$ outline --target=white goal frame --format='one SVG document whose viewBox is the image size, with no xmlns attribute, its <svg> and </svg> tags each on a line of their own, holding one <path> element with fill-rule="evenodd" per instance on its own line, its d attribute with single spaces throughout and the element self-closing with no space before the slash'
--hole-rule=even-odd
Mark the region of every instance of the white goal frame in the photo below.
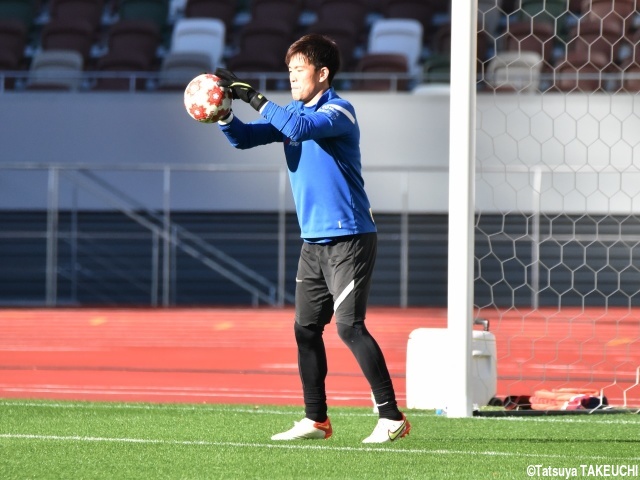
<svg viewBox="0 0 640 480">
<path fill-rule="evenodd" d="M 632 1 L 633 10 L 617 9 L 613 1 L 583 2 L 579 8 L 553 13 L 544 1 L 539 10 L 503 11 L 500 2 L 485 4 L 486 11 L 479 13 L 479 1 L 452 0 L 449 145 L 448 248 L 448 342 L 441 356 L 452 384 L 445 385 L 447 416 L 456 417 L 473 416 L 473 357 L 472 348 L 474 316 L 492 317 L 503 384 L 497 396 L 531 396 L 531 409 L 537 392 L 579 389 L 598 394 L 602 406 L 640 406 L 640 359 L 637 348 L 640 337 L 640 241 L 637 236 L 640 228 L 640 129 L 640 84 L 624 82 L 640 75 L 640 0 Z M 554 17 L 553 60 L 527 64 L 531 74 L 538 67 L 544 75 L 524 78 L 536 88 L 518 88 L 518 73 L 494 78 L 491 61 L 518 58 L 531 46 L 509 44 L 510 37 L 516 38 L 517 26 L 546 16 Z M 489 31 L 495 34 L 491 60 L 479 55 L 478 30 L 487 30 L 487 12 L 499 13 L 506 18 L 505 30 Z M 619 34 L 595 33 L 584 26 L 613 18 L 623 23 Z M 569 55 L 588 45 L 587 65 L 600 70 L 594 71 L 573 64 L 574 74 L 562 68 L 577 59 Z M 601 68 L 602 42 L 610 51 L 609 65 Z M 478 79 L 480 59 L 485 77 Z M 568 85 L 565 80 L 589 80 Z"/>
<path fill-rule="evenodd" d="M 473 321 L 474 237 L 475 188 L 476 72 L 477 14 L 478 0 L 452 0 L 451 16 L 452 24 L 449 163 L 448 297 L 448 327 L 450 334 L 449 362 L 453 383 L 448 391 L 450 396 L 446 414 L 451 417 L 468 417 L 472 415 L 471 385 L 471 348 Z"/>
</svg>

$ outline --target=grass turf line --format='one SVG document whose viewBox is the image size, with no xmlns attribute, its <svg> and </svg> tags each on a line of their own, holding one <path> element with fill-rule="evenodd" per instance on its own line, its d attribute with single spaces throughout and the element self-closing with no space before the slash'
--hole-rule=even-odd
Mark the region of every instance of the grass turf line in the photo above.
<svg viewBox="0 0 640 480">
<path fill-rule="evenodd" d="M 274 442 L 269 439 L 273 433 L 287 429 L 302 417 L 302 409 L 294 407 L 257 407 L 229 405 L 149 404 L 2 400 L 0 404 L 0 479 L 150 479 L 360 479 L 527 478 L 526 468 L 530 465 L 559 468 L 578 468 L 582 465 L 640 465 L 640 415 L 561 417 L 451 419 L 435 415 L 430 411 L 406 411 L 414 429 L 409 436 L 392 444 L 368 445 L 360 443 L 374 428 L 376 417 L 368 408 L 337 408 L 329 410 L 335 434 L 327 441 Z"/>
</svg>

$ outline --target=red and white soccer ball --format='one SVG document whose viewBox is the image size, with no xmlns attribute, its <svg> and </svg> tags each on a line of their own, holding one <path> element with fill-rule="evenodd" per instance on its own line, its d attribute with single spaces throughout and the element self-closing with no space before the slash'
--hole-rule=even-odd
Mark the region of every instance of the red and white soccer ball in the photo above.
<svg viewBox="0 0 640 480">
<path fill-rule="evenodd" d="M 216 122 L 230 113 L 232 101 L 232 93 L 230 89 L 221 87 L 218 84 L 219 77 L 213 74 L 201 74 L 190 81 L 184 92 L 184 101 L 185 107 L 189 115 L 194 119 L 203 123 L 212 123 Z"/>
</svg>

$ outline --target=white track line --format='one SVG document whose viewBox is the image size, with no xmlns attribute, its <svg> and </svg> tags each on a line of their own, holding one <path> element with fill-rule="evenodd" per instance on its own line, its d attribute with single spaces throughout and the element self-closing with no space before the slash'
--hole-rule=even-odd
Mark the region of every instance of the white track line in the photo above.
<svg viewBox="0 0 640 480">
<path fill-rule="evenodd" d="M 273 415 L 295 415 L 304 410 L 301 405 L 298 410 L 287 411 L 283 410 L 274 410 L 269 406 L 258 405 L 250 408 L 243 406 L 234 407 L 221 404 L 206 404 L 198 405 L 162 403 L 113 403 L 105 401 L 89 401 L 83 402 L 65 401 L 61 403 L 43 400 L 42 402 L 0 400 L 0 407 L 29 407 L 52 408 L 82 408 L 154 410 L 207 410 L 219 412 L 268 414 Z M 569 415 L 558 416 L 522 417 L 518 416 L 510 417 L 472 417 L 473 421 L 510 421 L 533 422 L 583 423 L 610 425 L 640 425 L 640 416 L 634 416 L 632 420 L 628 420 L 629 416 L 624 414 L 616 415 L 600 415 L 595 413 L 586 418 L 582 415 L 573 417 Z M 433 417 L 435 413 L 431 410 L 405 410 L 410 417 Z M 371 417 L 372 413 L 360 413 L 356 411 L 350 411 L 346 413 L 333 413 L 333 416 L 356 416 Z M 442 416 L 441 419 L 446 420 L 447 416 Z M 352 407 L 356 408 L 367 408 L 365 407 Z"/>
<path fill-rule="evenodd" d="M 6 433 L 0 435 L 0 439 L 75 442 L 94 442 L 150 444 L 219 447 L 259 448 L 270 449 L 311 450 L 361 452 L 374 452 L 395 453 L 417 455 L 460 455 L 475 456 L 479 455 L 499 457 L 574 459 L 578 458 L 593 461 L 605 460 L 609 462 L 618 460 L 627 462 L 632 461 L 640 461 L 640 457 L 619 457 L 582 455 L 573 453 L 569 455 L 551 454 L 536 454 L 492 451 L 429 449 L 388 448 L 380 447 L 334 447 L 326 443 L 309 445 L 253 443 L 231 442 L 217 442 L 198 440 L 177 440 L 155 439 L 70 436 L 27 434 L 16 434 Z"/>
</svg>

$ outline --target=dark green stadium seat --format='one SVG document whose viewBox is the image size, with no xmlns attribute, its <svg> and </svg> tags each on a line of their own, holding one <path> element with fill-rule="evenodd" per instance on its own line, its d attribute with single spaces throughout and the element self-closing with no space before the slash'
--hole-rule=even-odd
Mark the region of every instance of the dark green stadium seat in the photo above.
<svg viewBox="0 0 640 480">
<path fill-rule="evenodd" d="M 0 19 L 4 20 L 13 19 L 22 22 L 29 30 L 33 27 L 34 20 L 39 8 L 39 2 L 36 0 L 2 0 L 0 3 Z"/>
<path fill-rule="evenodd" d="M 169 9 L 169 0 L 120 0 L 118 10 L 120 20 L 151 20 L 157 25 L 160 31 L 164 31 L 167 24 Z"/>
</svg>

